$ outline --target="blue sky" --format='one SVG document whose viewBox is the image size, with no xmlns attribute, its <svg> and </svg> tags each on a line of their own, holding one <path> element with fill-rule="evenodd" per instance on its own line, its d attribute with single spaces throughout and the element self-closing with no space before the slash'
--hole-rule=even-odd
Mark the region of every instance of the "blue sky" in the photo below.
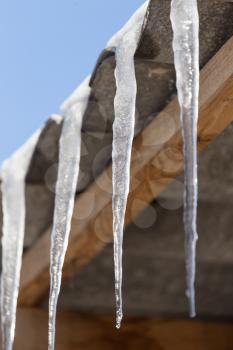
<svg viewBox="0 0 233 350">
<path fill-rule="evenodd" d="M 61 103 L 92 70 L 98 56 L 108 40 L 126 21 L 135 10 L 142 4 L 144 0 L 82 0 L 0 0 L 0 41 L 1 45 L 0 58 L 0 92 L 1 112 L 0 135 L 0 163 L 13 152 L 39 127 L 44 123 L 50 114 L 59 112 L 59 107 Z"/>
</svg>

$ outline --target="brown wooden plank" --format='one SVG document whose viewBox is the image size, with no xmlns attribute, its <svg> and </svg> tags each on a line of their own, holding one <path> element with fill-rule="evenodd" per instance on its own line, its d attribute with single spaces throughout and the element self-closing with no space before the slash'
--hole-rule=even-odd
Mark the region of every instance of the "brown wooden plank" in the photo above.
<svg viewBox="0 0 233 350">
<path fill-rule="evenodd" d="M 126 225 L 130 223 L 174 178 L 182 173 L 183 169 L 182 139 L 180 131 L 179 110 L 177 99 L 170 103 L 134 141 L 131 169 L 131 190 L 128 203 L 126 217 Z M 77 198 L 72 223 L 71 235 L 64 268 L 64 278 L 68 277 L 72 272 L 77 273 L 94 256 L 103 249 L 107 242 L 112 241 L 112 233 L 111 222 L 112 218 L 111 209 L 111 167 L 108 167 L 103 173 L 87 191 Z M 201 71 L 201 83 L 199 129 L 199 151 L 201 151 L 230 125 L 233 119 L 233 39 L 232 37 Z M 20 299 L 21 305 L 36 305 L 49 288 L 49 262 L 50 228 L 43 236 L 24 256 L 22 269 Z M 95 204 L 90 212 L 90 198 L 95 198 Z M 85 219 L 78 219 L 80 214 L 89 213 Z"/>
<path fill-rule="evenodd" d="M 66 312 L 58 314 L 57 326 L 56 347 L 57 350 L 110 350 L 117 350 L 121 349 L 128 350 L 140 350 L 144 349 L 151 350 L 217 350 L 228 350 L 232 349 L 233 339 L 233 325 L 221 323 L 184 320 L 161 320 L 130 318 L 125 319 L 120 331 L 115 330 L 115 316 L 112 317 L 84 315 Z M 47 348 L 47 311 L 32 309 L 20 309 L 18 312 L 15 343 L 14 350 L 43 350 Z"/>
</svg>

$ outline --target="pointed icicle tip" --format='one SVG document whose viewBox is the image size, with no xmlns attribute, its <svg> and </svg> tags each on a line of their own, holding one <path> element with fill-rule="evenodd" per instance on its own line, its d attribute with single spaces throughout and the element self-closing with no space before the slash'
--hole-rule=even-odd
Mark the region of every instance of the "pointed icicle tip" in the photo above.
<svg viewBox="0 0 233 350">
<path fill-rule="evenodd" d="M 122 322 L 123 316 L 122 312 L 117 311 L 119 312 L 117 312 L 116 321 L 116 329 L 120 330 Z"/>
</svg>

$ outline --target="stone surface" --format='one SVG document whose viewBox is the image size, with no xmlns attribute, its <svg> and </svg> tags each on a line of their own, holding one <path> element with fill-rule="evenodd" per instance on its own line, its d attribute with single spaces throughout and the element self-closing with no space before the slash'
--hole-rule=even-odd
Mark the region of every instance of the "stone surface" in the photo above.
<svg viewBox="0 0 233 350">
<path fill-rule="evenodd" d="M 211 0 L 199 0 L 198 2 L 200 17 L 200 65 L 203 66 L 214 55 L 227 39 L 232 36 L 232 25 L 233 5 L 231 1 Z M 170 21 L 170 0 L 152 0 L 150 3 L 150 10 L 147 25 L 142 36 L 141 43 L 139 46 L 137 54 L 138 57 L 145 57 L 158 61 L 156 62 L 173 63 L 172 40 L 172 33 Z"/>
</svg>

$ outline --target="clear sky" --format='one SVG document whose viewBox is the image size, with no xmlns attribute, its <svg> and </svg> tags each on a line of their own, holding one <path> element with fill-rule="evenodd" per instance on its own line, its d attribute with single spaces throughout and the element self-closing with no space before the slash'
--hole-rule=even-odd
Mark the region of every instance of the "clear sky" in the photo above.
<svg viewBox="0 0 233 350">
<path fill-rule="evenodd" d="M 144 0 L 11 0 L 0 0 L 0 7 L 0 100 L 1 104 L 0 129 L 0 163 L 13 152 L 39 127 L 44 123 L 50 114 L 59 112 L 59 106 L 63 101 L 92 70 L 98 56 L 108 40 L 126 21 L 135 10 L 142 4 Z"/>
</svg>

